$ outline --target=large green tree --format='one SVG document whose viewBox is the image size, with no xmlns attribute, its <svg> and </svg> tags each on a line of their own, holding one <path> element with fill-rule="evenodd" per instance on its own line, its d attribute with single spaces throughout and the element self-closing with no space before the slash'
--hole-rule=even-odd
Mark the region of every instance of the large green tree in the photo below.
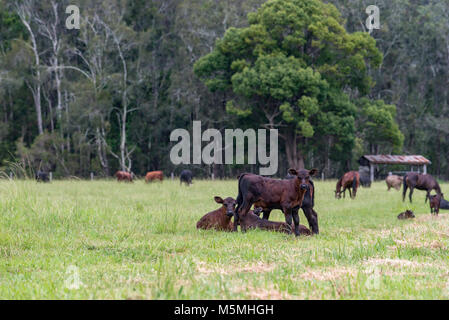
<svg viewBox="0 0 449 320">
<path fill-rule="evenodd" d="M 334 145 L 342 144 L 346 146 L 350 156 L 355 134 L 355 109 L 351 103 L 340 103 L 348 100 L 347 92 L 362 96 L 368 93 L 373 83 L 367 72 L 369 67 L 376 67 L 382 62 L 382 55 L 376 47 L 375 40 L 366 33 L 359 32 L 351 33 L 346 32 L 339 11 L 331 4 L 327 4 L 317 0 L 272 0 L 265 3 L 257 12 L 248 14 L 249 26 L 245 28 L 229 28 L 222 39 L 218 40 L 213 51 L 195 63 L 194 71 L 212 91 L 226 91 L 229 111 L 258 119 L 260 124 L 272 128 L 277 128 L 285 143 L 285 150 L 289 166 L 299 168 L 304 167 L 304 157 L 300 142 L 317 135 L 332 136 Z M 333 132 L 329 132 L 323 122 L 331 121 Z M 335 102 L 339 103 L 338 108 L 333 107 Z"/>
</svg>

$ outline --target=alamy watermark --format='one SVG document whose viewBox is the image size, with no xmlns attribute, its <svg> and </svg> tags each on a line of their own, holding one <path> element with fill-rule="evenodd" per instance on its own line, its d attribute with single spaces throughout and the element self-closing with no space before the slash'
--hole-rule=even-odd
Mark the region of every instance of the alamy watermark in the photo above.
<svg viewBox="0 0 449 320">
<path fill-rule="evenodd" d="M 201 125 L 201 121 L 193 121 L 192 136 L 186 129 L 177 129 L 172 132 L 170 136 L 170 142 L 179 142 L 171 149 L 170 156 L 170 160 L 174 165 L 187 164 L 245 164 L 245 141 L 248 143 L 246 164 L 260 165 L 265 167 L 260 167 L 259 172 L 260 175 L 273 175 L 277 173 L 278 169 L 278 130 L 274 129 L 258 129 L 257 132 L 253 129 L 249 129 L 245 131 L 241 129 L 226 129 L 224 143 L 223 137 L 220 131 L 216 129 L 208 129 L 202 132 Z M 267 131 L 269 134 L 269 155 L 267 152 Z M 202 142 L 210 142 L 203 149 Z M 234 157 L 234 149 L 236 149 L 235 158 Z"/>
<path fill-rule="evenodd" d="M 371 35 L 373 29 L 380 29 L 380 12 L 379 8 L 375 5 L 371 5 L 366 8 L 366 12 L 369 16 L 366 20 L 366 27 Z"/>
<path fill-rule="evenodd" d="M 80 273 L 78 267 L 71 265 L 67 268 L 66 273 L 66 278 L 64 282 L 65 287 L 70 290 L 77 290 L 84 286 L 80 278 Z"/>
<path fill-rule="evenodd" d="M 365 287 L 369 290 L 379 290 L 381 285 L 381 281 L 382 275 L 381 270 L 376 265 L 376 267 L 368 269 L 367 271 L 368 277 L 365 283 Z"/>
<path fill-rule="evenodd" d="M 75 29 L 79 30 L 80 28 L 80 10 L 78 6 L 74 5 L 69 5 L 66 9 L 66 14 L 67 14 L 71 15 L 66 19 L 66 28 L 69 30 Z"/>
</svg>

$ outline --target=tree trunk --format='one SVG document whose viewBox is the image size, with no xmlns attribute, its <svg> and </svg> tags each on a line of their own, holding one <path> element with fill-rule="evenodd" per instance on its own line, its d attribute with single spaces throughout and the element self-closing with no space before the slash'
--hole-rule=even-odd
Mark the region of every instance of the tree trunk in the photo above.
<svg viewBox="0 0 449 320">
<path fill-rule="evenodd" d="M 305 165 L 304 164 L 304 158 L 298 147 L 298 135 L 294 132 L 288 132 L 285 134 L 286 138 L 284 139 L 285 143 L 286 155 L 289 168 L 298 169 L 304 169 Z"/>
</svg>

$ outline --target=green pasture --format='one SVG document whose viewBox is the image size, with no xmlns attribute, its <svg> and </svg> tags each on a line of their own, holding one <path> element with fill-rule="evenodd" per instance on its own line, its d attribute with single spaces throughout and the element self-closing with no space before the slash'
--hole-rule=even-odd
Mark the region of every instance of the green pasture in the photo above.
<svg viewBox="0 0 449 320">
<path fill-rule="evenodd" d="M 261 231 L 230 233 L 196 230 L 196 223 L 202 215 L 219 207 L 213 200 L 214 196 L 237 196 L 237 181 L 195 181 L 191 187 L 180 186 L 178 180 L 146 185 L 142 180 L 129 184 L 112 181 L 55 181 L 49 184 L 40 184 L 33 181 L 16 181 L 0 180 L 0 299 L 449 299 L 449 215 L 443 211 L 438 217 L 432 217 L 423 191 L 415 191 L 413 204 L 403 203 L 401 193 L 394 190 L 387 192 L 385 183 L 377 182 L 369 189 L 360 189 L 355 200 L 334 198 L 335 181 L 316 182 L 316 210 L 319 215 L 319 236 L 297 238 L 288 235 Z M 412 209 L 416 215 L 414 220 L 400 221 L 396 216 L 406 209 Z M 278 211 L 272 213 L 272 220 L 284 220 L 282 213 Z M 443 192 L 449 193 L 449 184 L 442 184 Z M 309 225 L 301 212 L 301 224 Z"/>
</svg>

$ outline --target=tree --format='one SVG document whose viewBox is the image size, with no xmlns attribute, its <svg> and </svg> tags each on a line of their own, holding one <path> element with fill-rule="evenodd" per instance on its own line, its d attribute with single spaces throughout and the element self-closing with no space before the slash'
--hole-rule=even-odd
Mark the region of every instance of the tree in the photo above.
<svg viewBox="0 0 449 320">
<path fill-rule="evenodd" d="M 332 95 L 344 95 L 345 91 L 352 89 L 355 95 L 367 95 L 373 83 L 368 73 L 368 68 L 378 66 L 382 60 L 381 53 L 377 50 L 375 42 L 368 34 L 359 32 L 350 34 L 345 31 L 340 14 L 332 4 L 326 4 L 318 0 L 273 0 L 266 3 L 257 11 L 248 15 L 249 26 L 245 28 L 229 28 L 222 39 L 218 40 L 213 51 L 196 62 L 194 70 L 212 92 L 227 92 L 228 110 L 258 119 L 260 124 L 269 128 L 279 128 L 280 137 L 284 140 L 289 166 L 297 168 L 304 167 L 304 152 L 298 143 L 304 139 L 313 137 L 321 126 L 317 125 L 320 114 L 327 111 L 322 107 L 328 105 Z"/>
<path fill-rule="evenodd" d="M 359 111 L 357 120 L 358 126 L 358 132 L 361 138 L 368 144 L 368 148 L 371 154 L 378 154 L 382 153 L 386 154 L 397 153 L 401 151 L 404 140 L 404 136 L 400 130 L 398 125 L 395 120 L 396 114 L 396 106 L 385 104 L 383 100 L 370 101 L 369 99 L 363 98 L 359 102 Z"/>
</svg>

